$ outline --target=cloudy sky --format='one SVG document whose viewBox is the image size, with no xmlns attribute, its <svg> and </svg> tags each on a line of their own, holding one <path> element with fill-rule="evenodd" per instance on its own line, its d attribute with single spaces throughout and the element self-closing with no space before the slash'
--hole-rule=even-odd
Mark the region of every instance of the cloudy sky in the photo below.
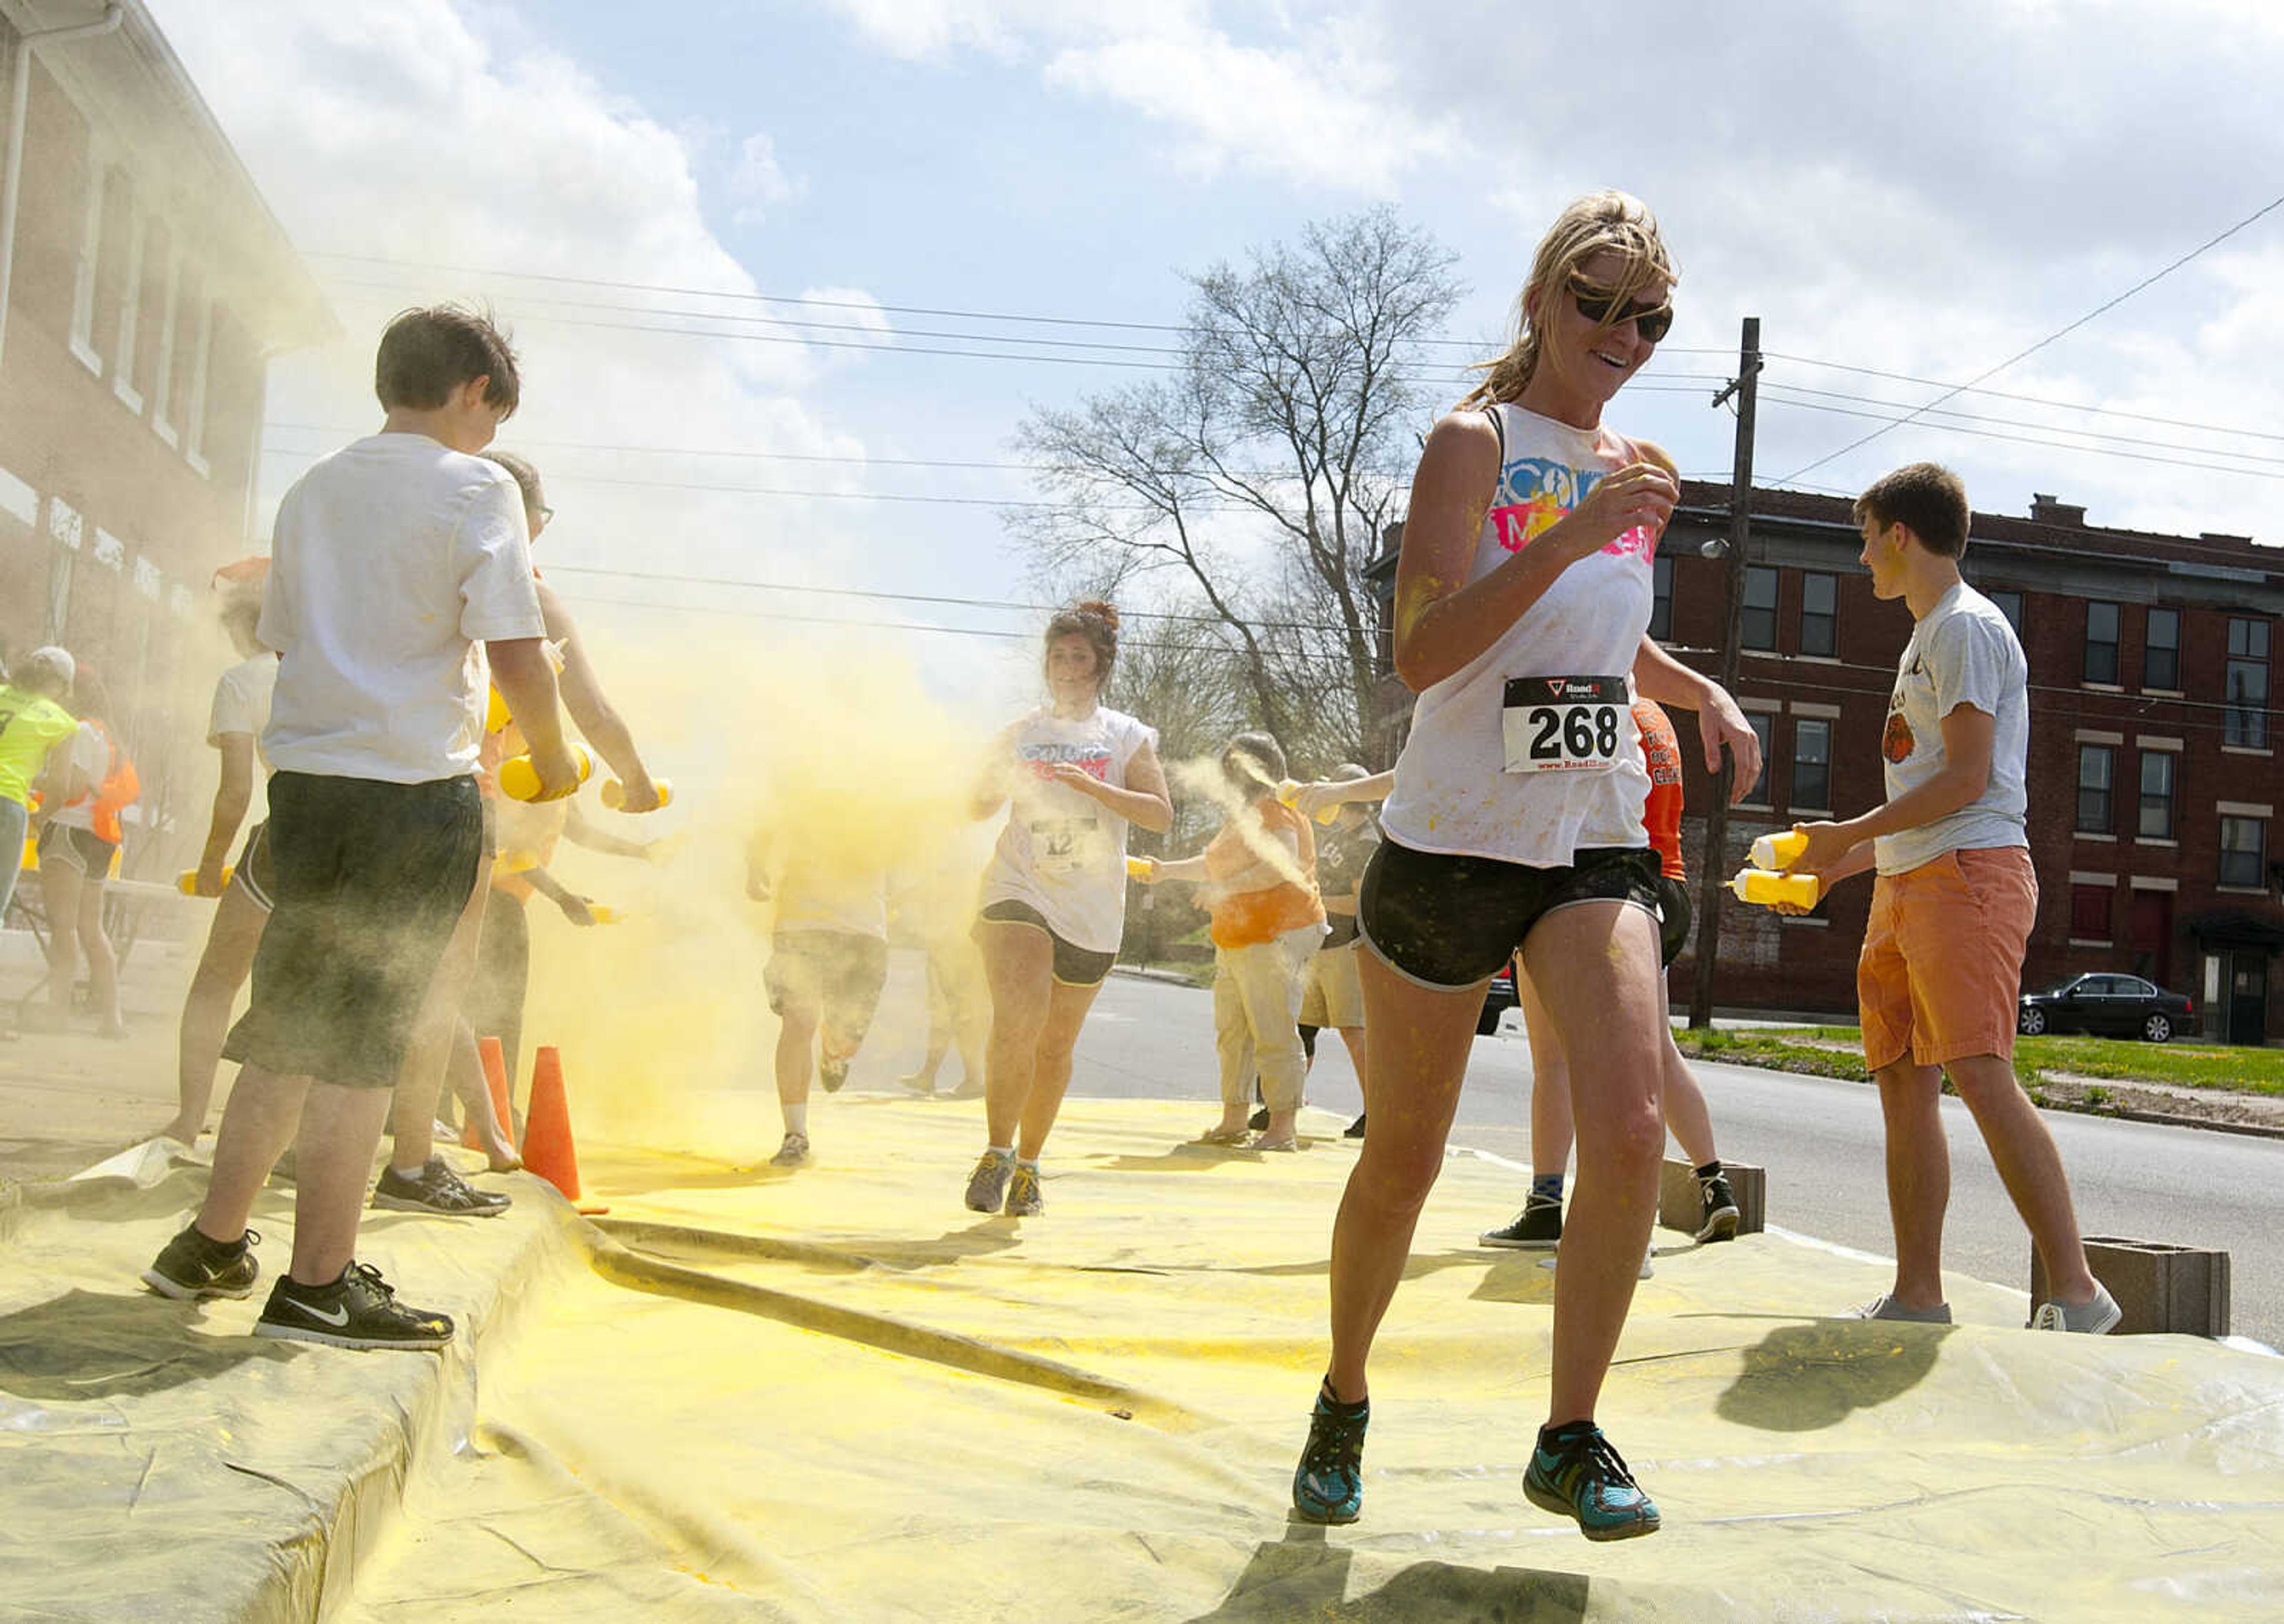
<svg viewBox="0 0 2284 1624">
<path fill-rule="evenodd" d="M 1611 420 L 1673 449 L 1686 472 L 1726 477 L 1732 422 L 1709 394 L 1733 366 L 1740 316 L 1759 315 L 1769 352 L 1757 464 L 1763 477 L 1852 490 L 1897 462 L 1934 456 L 1961 468 L 1981 508 L 2022 512 L 2035 489 L 2086 504 L 2095 523 L 2284 538 L 2273 505 L 2284 488 L 2284 208 L 1944 409 L 1828 462 L 1851 441 L 2051 335 L 2284 194 L 2284 125 L 2264 113 L 2284 73 L 2284 10 L 2267 0 L 1840 0 L 1717 7 L 1658 0 L 1607 8 L 1278 0 L 702 0 L 645 14 L 598 0 L 398 0 L 387 6 L 309 5 L 294 0 L 151 0 L 163 27 L 330 294 L 349 337 L 336 351 L 279 363 L 265 477 L 272 498 L 311 457 L 371 426 L 370 344 L 389 310 L 441 296 L 487 297 L 515 327 L 527 358 L 526 410 L 504 438 L 539 460 L 561 516 L 542 558 L 598 622 L 636 636 L 673 622 L 633 603 L 679 604 L 791 629 L 817 616 L 1030 630 L 1021 613 L 781 589 L 826 588 L 1005 601 L 1031 596 L 997 505 L 1030 495 L 1007 442 L 1022 411 L 1150 376 L 1194 272 L 1330 216 L 1385 201 L 1450 247 L 1469 291 L 1445 336 L 1493 348 L 1537 234 L 1568 196 L 1616 184 L 1651 201 L 1681 262 L 1680 320 Z M 944 672 L 1005 681 L 1009 644 L 934 633 L 918 640 Z"/>
</svg>

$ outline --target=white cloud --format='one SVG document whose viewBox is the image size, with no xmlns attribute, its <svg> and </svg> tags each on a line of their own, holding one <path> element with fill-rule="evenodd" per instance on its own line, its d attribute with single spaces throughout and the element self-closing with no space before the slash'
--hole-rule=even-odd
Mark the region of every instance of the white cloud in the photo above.
<svg viewBox="0 0 2284 1624">
<path fill-rule="evenodd" d="M 735 217 L 740 224 L 759 224 L 765 217 L 767 211 L 783 203 L 796 200 L 805 193 L 806 183 L 788 176 L 778 161 L 771 137 L 760 132 L 748 135 L 739 147 L 738 158 L 726 180 L 726 189 L 736 207 Z"/>
<path fill-rule="evenodd" d="M 579 567 L 847 585 L 921 577 L 926 539 L 894 528 L 872 504 L 828 498 L 861 488 L 865 439 L 829 421 L 804 394 L 824 370 L 855 359 L 812 341 L 838 335 L 771 324 L 773 318 L 812 315 L 886 338 L 888 319 L 863 289 L 822 290 L 854 308 L 813 312 L 753 301 L 755 277 L 708 228 L 699 175 L 721 137 L 700 121 L 671 125 L 605 90 L 573 62 L 519 35 L 497 48 L 473 31 L 451 0 L 403 0 L 390 7 L 307 6 L 295 0 L 156 0 L 160 23 L 288 231 L 304 249 L 379 255 L 379 262 L 312 257 L 347 332 L 340 343 L 273 363 L 265 497 L 271 502 L 305 463 L 379 421 L 371 390 L 372 345 L 389 312 L 446 297 L 486 300 L 513 331 L 523 364 L 523 407 L 499 441 L 535 457 L 559 514 L 540 554 L 591 627 L 656 639 L 674 619 L 609 607 L 603 600 L 639 598 L 703 608 L 813 609 L 813 603 L 586 574 Z M 741 145 L 731 182 L 742 205 L 766 208 L 799 194 L 764 137 Z M 778 623 L 731 620 L 725 625 L 779 638 L 803 634 Z M 494 268 L 572 279 L 555 283 L 445 269 Z M 742 496 L 755 488 L 826 494 L 814 498 Z M 952 638 L 943 658 L 957 665 L 974 640 Z M 675 335 L 692 327 L 772 341 Z"/>
<path fill-rule="evenodd" d="M 1257 172 L 1340 191 L 1388 198 L 1419 163 L 1460 151 L 1458 128 L 1443 113 L 1406 102 L 1383 65 L 1387 53 L 1380 20 L 1322 5 L 1240 4 L 1218 8 L 1238 15 L 1232 27 L 1203 0 L 1139 6 L 1099 0 L 994 4 L 982 0 L 826 0 L 877 43 L 899 55 L 926 59 L 966 47 L 1007 61 L 1036 61 L 1044 83 L 1066 92 L 1122 105 L 1173 131 L 1175 156 L 1191 176 L 1210 177 L 1230 168 Z M 1260 37 L 1240 37 L 1241 25 Z"/>
</svg>

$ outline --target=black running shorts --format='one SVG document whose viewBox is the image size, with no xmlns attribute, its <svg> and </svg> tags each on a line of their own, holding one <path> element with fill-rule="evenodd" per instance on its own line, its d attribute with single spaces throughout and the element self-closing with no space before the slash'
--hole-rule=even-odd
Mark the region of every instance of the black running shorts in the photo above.
<svg viewBox="0 0 2284 1624">
<path fill-rule="evenodd" d="M 1670 967 L 1687 944 L 1693 917 L 1693 908 L 1686 883 L 1683 878 L 1661 874 L 1657 882 L 1662 966 Z"/>
<path fill-rule="evenodd" d="M 1537 867 L 1492 859 L 1420 852 L 1388 839 L 1373 854 L 1359 886 L 1359 933 L 1382 960 L 1408 979 L 1433 988 L 1454 990 L 1483 983 L 1521 949 L 1533 926 L 1547 913 L 1580 903 L 1609 901 L 1634 905 L 1657 917 L 1659 859 L 1651 848 L 1592 848 L 1576 851 L 1569 866 Z"/>
<path fill-rule="evenodd" d="M 1096 988 L 1106 979 L 1115 960 L 1115 952 L 1100 952 L 1082 949 L 1054 932 L 1040 911 L 1018 901 L 1004 900 L 989 903 L 981 910 L 980 920 L 995 923 L 1025 925 L 1036 929 L 1049 936 L 1052 950 L 1052 977 L 1058 983 L 1082 988 Z"/>
<path fill-rule="evenodd" d="M 279 771 L 271 777 L 267 838 L 275 903 L 254 963 L 252 1004 L 225 1041 L 224 1058 L 345 1087 L 387 1088 L 394 1084 L 422 1001 L 473 888 L 483 847 L 480 799 L 473 776 L 410 785 Z"/>
</svg>

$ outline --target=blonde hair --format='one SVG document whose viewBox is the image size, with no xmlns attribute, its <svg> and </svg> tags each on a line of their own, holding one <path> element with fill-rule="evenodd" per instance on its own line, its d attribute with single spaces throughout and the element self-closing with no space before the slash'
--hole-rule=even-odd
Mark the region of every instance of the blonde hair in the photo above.
<svg viewBox="0 0 2284 1624">
<path fill-rule="evenodd" d="M 1504 355 L 1474 367 L 1485 376 L 1459 404 L 1459 409 L 1513 401 L 1519 397 L 1536 372 L 1542 349 L 1540 325 L 1531 319 L 1530 306 L 1535 295 L 1542 312 L 1550 310 L 1549 299 L 1567 297 L 1569 283 L 1586 259 L 1608 249 L 1624 257 L 1625 269 L 1613 292 L 1620 311 L 1628 308 L 1644 288 L 1654 281 L 1678 282 L 1678 272 L 1662 240 L 1655 217 L 1645 203 L 1623 191 L 1607 190 L 1582 196 L 1567 206 L 1538 244 L 1529 277 L 1516 301 L 1515 338 Z"/>
</svg>

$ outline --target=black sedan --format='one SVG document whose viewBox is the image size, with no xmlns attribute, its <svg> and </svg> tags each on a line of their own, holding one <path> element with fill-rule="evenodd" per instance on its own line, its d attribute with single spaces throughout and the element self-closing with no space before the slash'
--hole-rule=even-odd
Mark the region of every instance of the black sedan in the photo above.
<svg viewBox="0 0 2284 1624">
<path fill-rule="evenodd" d="M 2088 973 L 2069 979 L 2043 992 L 2022 994 L 2018 1002 L 2018 1031 L 2030 1036 L 2049 1032 L 2080 1032 L 2099 1035 L 2133 1037 L 2161 1043 L 2190 1027 L 2194 1010 L 2190 998 L 2159 988 L 2138 976 L 2113 973 Z"/>
</svg>

